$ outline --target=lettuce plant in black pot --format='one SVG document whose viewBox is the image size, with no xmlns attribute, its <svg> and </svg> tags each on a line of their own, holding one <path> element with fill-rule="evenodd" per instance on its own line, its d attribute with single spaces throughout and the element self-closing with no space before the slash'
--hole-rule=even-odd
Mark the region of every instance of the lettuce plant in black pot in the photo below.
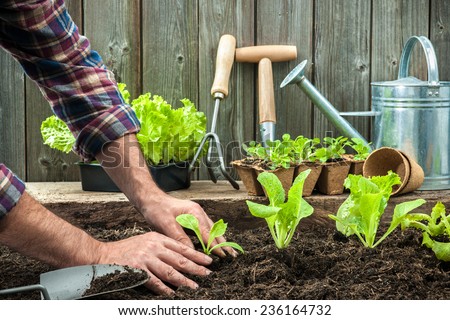
<svg viewBox="0 0 450 320">
<path fill-rule="evenodd" d="M 130 103 L 141 123 L 141 129 L 137 136 L 139 144 L 154 180 L 163 191 L 171 191 L 189 188 L 191 181 L 191 175 L 189 171 L 189 165 L 194 156 L 200 142 L 206 131 L 206 117 L 203 112 L 198 112 L 192 102 L 187 99 L 180 100 L 184 106 L 175 109 L 160 96 L 153 96 L 146 92 Z M 41 131 L 44 143 L 55 149 L 68 153 L 72 150 L 75 140 L 64 122 L 52 115 L 41 124 Z M 83 191 L 94 191 L 115 192 L 120 191 L 98 162 L 87 163 L 79 162 L 82 187 Z M 119 88 L 126 102 L 129 103 L 129 94 L 124 84 L 119 83 Z"/>
</svg>

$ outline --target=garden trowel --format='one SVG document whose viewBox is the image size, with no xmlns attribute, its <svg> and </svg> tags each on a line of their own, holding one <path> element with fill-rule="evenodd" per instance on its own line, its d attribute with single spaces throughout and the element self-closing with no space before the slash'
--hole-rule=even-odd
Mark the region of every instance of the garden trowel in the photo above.
<svg viewBox="0 0 450 320">
<path fill-rule="evenodd" d="M 143 284 L 148 281 L 149 276 L 145 271 L 125 266 L 106 264 L 99 264 L 95 265 L 88 265 L 65 268 L 40 274 L 40 284 L 31 285 L 1 290 L 0 295 L 34 291 L 40 291 L 42 299 L 47 300 L 74 300 L 132 288 Z"/>
</svg>

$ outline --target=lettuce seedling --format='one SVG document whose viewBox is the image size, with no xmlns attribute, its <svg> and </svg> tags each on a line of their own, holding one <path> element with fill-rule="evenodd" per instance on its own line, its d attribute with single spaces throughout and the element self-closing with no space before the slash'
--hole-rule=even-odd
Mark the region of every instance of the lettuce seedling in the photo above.
<svg viewBox="0 0 450 320">
<path fill-rule="evenodd" d="M 370 178 L 366 178 L 360 175 L 349 175 L 344 182 L 344 186 L 350 190 L 350 194 L 339 208 L 336 215 L 329 215 L 330 218 L 336 221 L 336 229 L 347 236 L 356 235 L 366 248 L 373 248 L 380 244 L 383 240 L 399 226 L 408 213 L 425 203 L 425 200 L 421 199 L 406 202 L 396 205 L 389 228 L 379 239 L 375 242 L 380 220 L 387 206 L 392 190 L 393 186 L 401 183 L 399 176 L 390 170 L 386 176 L 375 176 Z"/>
<path fill-rule="evenodd" d="M 304 181 L 311 171 L 311 168 L 297 175 L 288 193 L 288 199 L 285 203 L 285 192 L 279 179 L 275 174 L 268 172 L 263 172 L 258 175 L 258 180 L 264 188 L 269 200 L 269 205 L 260 204 L 250 201 L 246 201 L 251 214 L 256 217 L 263 218 L 266 220 L 269 229 L 277 247 L 281 249 L 287 248 L 290 243 L 298 225 L 301 219 L 310 216 L 313 212 L 313 207 L 306 202 L 302 197 Z"/>
<path fill-rule="evenodd" d="M 225 234 L 227 227 L 227 223 L 224 223 L 223 218 L 214 223 L 209 233 L 209 236 L 207 244 L 204 243 L 200 230 L 199 223 L 198 219 L 194 215 L 190 214 L 182 214 L 176 217 L 176 221 L 183 227 L 192 230 L 196 235 L 202 247 L 205 254 L 210 255 L 214 249 L 226 246 L 231 247 L 238 250 L 243 253 L 245 253 L 241 246 L 236 243 L 232 242 L 223 242 L 211 247 L 211 245 L 215 238 L 219 237 Z"/>
<path fill-rule="evenodd" d="M 414 213 L 408 214 L 402 222 L 401 226 L 403 230 L 408 227 L 412 227 L 421 230 L 423 238 L 422 240 L 422 244 L 431 249 L 432 249 L 438 259 L 444 261 L 450 261 L 450 242 L 445 242 L 437 241 L 436 238 L 441 239 L 443 238 L 450 239 L 450 214 L 446 216 L 446 208 L 442 202 L 437 202 L 435 206 L 434 206 L 430 215 L 422 213 Z"/>
</svg>

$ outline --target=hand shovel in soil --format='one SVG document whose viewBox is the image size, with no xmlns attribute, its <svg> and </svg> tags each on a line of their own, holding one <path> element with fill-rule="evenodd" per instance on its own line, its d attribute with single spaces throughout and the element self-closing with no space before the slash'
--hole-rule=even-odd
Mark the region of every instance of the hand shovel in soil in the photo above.
<svg viewBox="0 0 450 320">
<path fill-rule="evenodd" d="M 34 291 L 40 291 L 43 299 L 48 300 L 74 300 L 127 289 L 135 287 L 145 283 L 149 277 L 145 271 L 125 266 L 106 264 L 98 264 L 96 265 L 88 265 L 65 268 L 41 274 L 40 277 L 40 284 L 32 285 L 0 290 L 0 295 Z"/>
</svg>

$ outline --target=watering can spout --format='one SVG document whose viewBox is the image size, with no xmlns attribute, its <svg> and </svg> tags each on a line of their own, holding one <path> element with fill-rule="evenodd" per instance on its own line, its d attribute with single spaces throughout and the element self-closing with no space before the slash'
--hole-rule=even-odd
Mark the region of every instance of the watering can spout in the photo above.
<svg viewBox="0 0 450 320">
<path fill-rule="evenodd" d="M 305 71 L 308 60 L 304 60 L 291 71 L 281 83 L 280 88 L 282 88 L 290 84 L 297 84 L 297 85 L 319 109 L 330 122 L 339 130 L 341 134 L 350 138 L 359 138 L 365 143 L 370 146 L 366 139 L 346 120 L 344 119 L 334 107 L 314 86 L 305 76 Z"/>
</svg>

